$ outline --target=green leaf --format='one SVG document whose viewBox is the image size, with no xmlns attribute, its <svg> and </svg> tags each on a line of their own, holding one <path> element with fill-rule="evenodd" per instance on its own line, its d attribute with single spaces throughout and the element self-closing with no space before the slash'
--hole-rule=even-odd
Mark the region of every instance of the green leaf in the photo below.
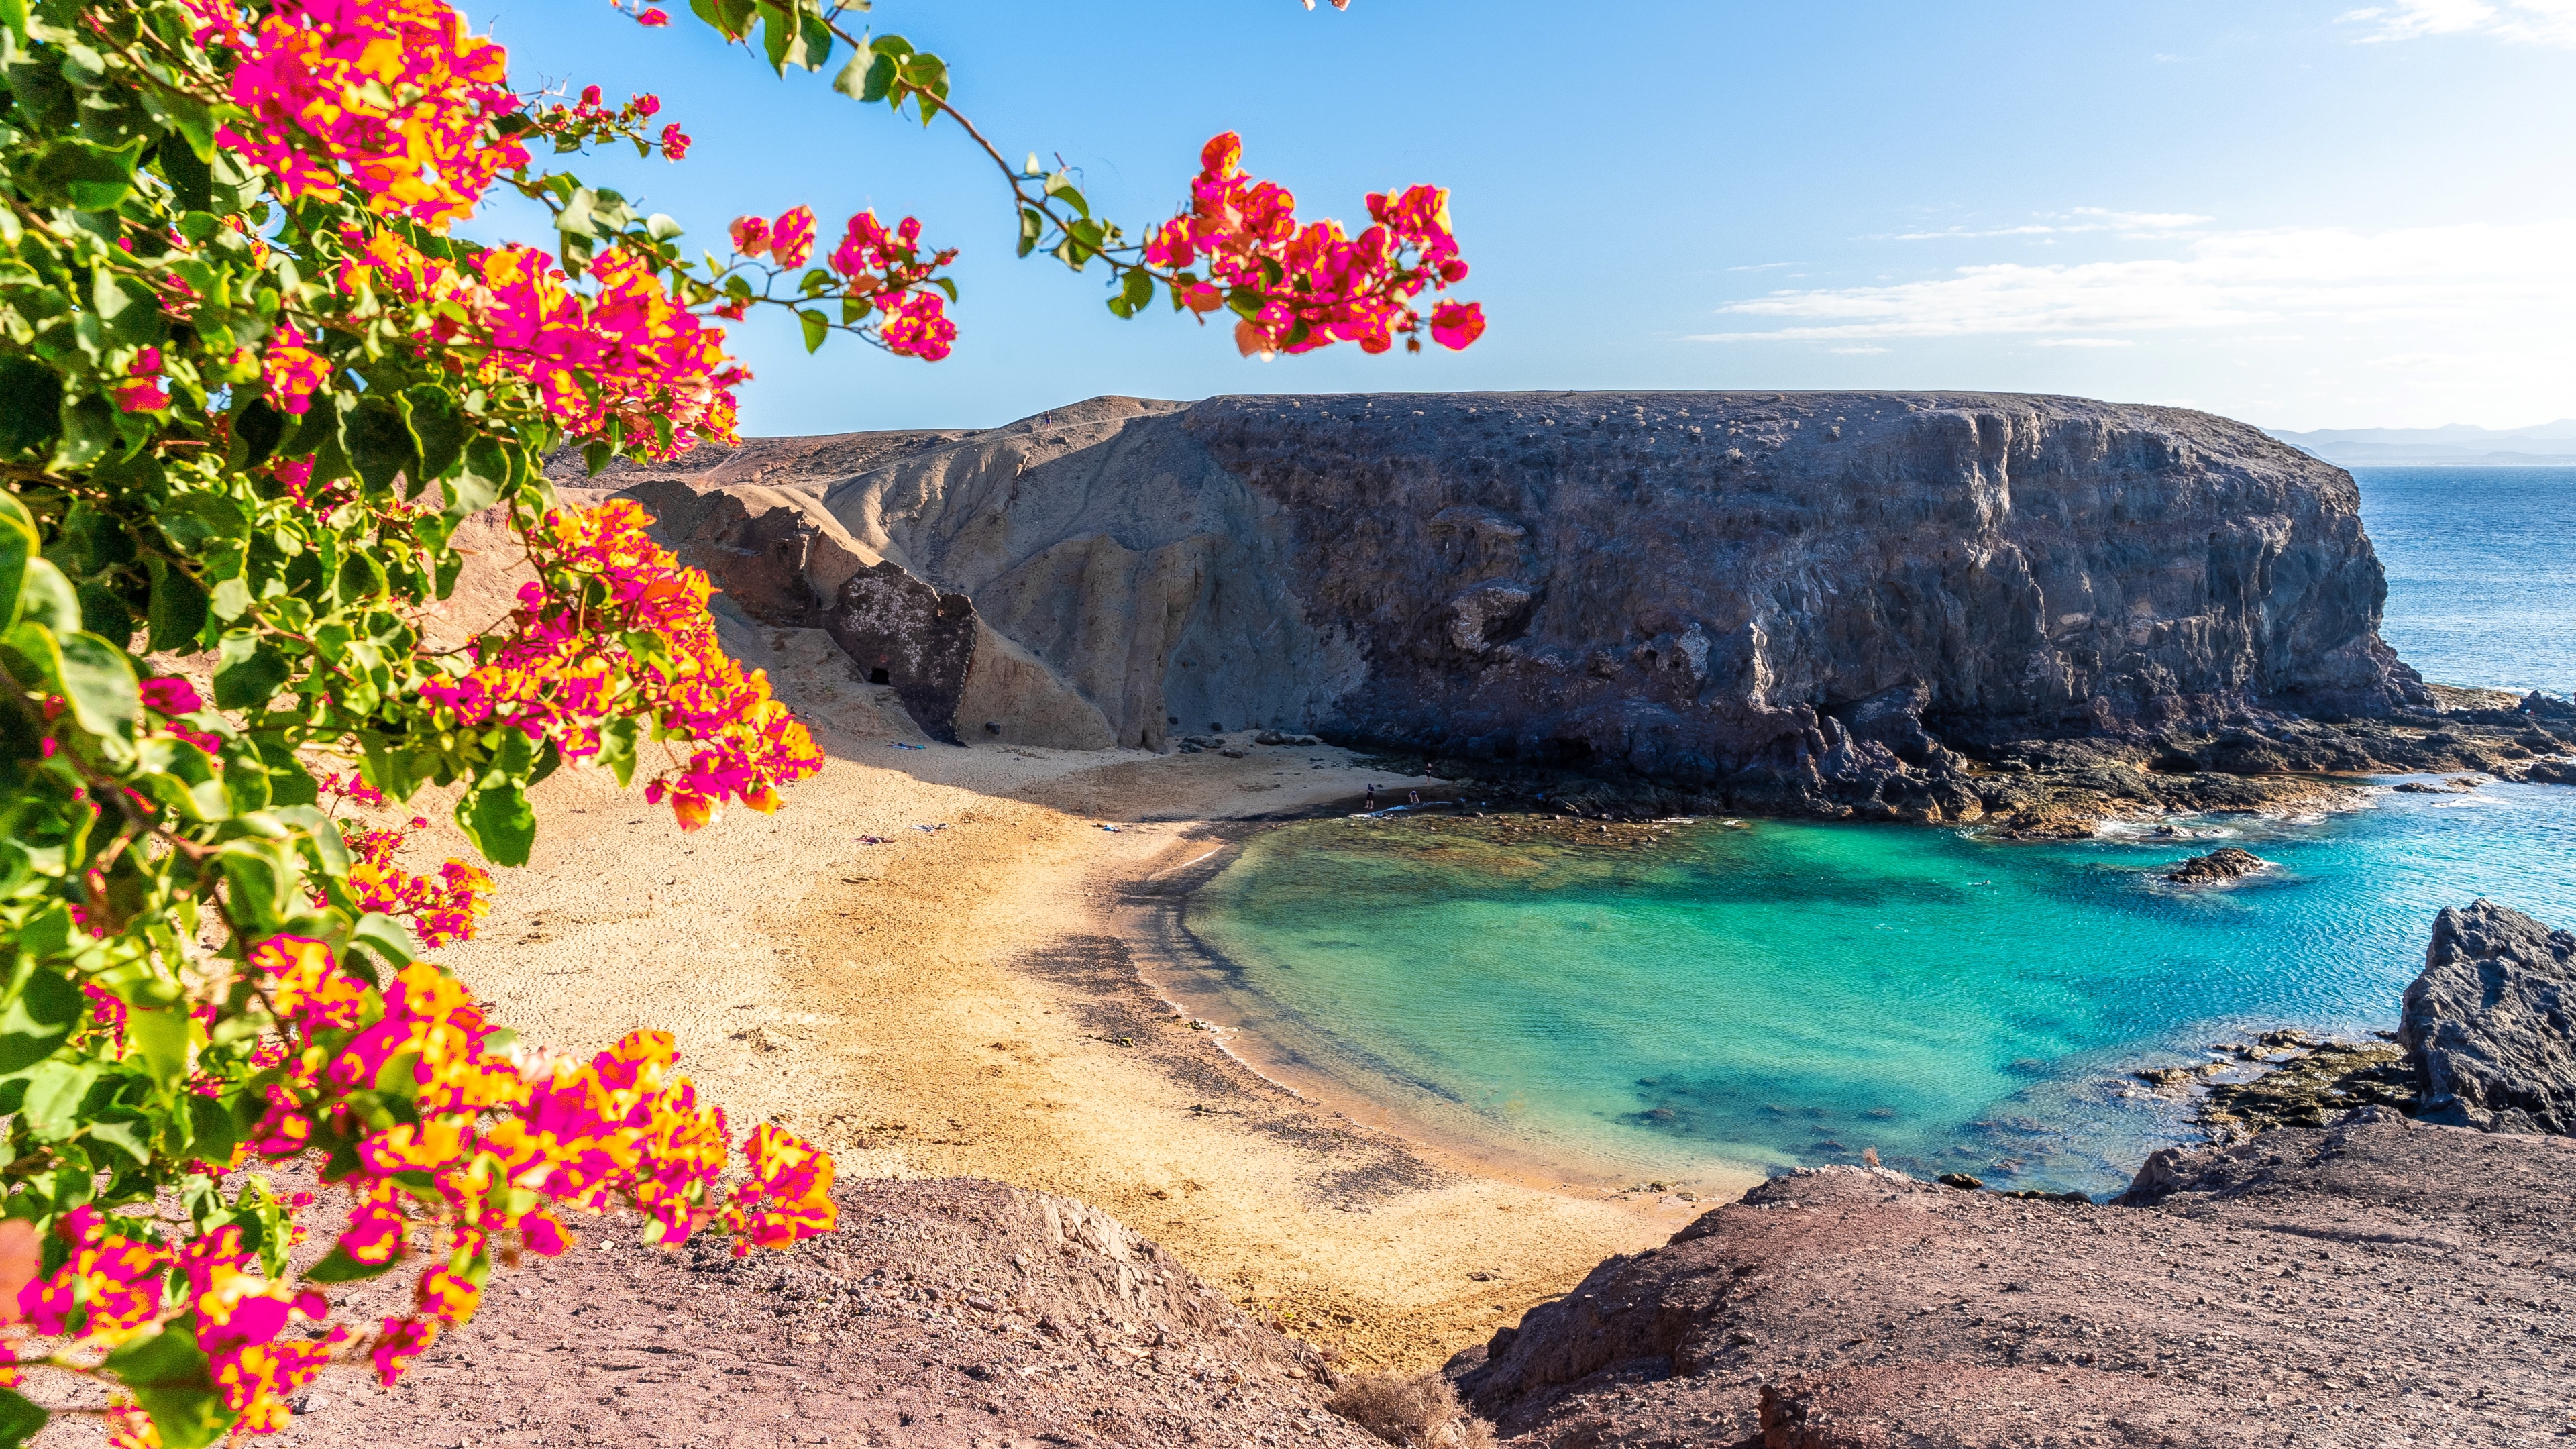
<svg viewBox="0 0 2576 1449">
<path fill-rule="evenodd" d="M 1122 295 L 1132 309 L 1141 309 L 1153 300 L 1156 283 L 1151 273 L 1140 267 L 1127 272 L 1122 283 Z"/>
<path fill-rule="evenodd" d="M 630 785 L 637 759 L 637 752 L 642 722 L 632 717 L 619 717 L 605 722 L 600 729 L 600 746 L 594 762 L 609 769 L 621 789 Z"/>
<path fill-rule="evenodd" d="M 506 866 L 525 865 L 537 829 L 534 811 L 523 790 L 516 783 L 504 780 L 480 785 L 458 799 L 454 817 L 478 851 L 494 863 Z"/>
<path fill-rule="evenodd" d="M 20 1449 L 48 1424 L 50 1413 L 13 1389 L 0 1388 L 0 1449 Z M 23 0 L 0 0 L 0 21 L 8 20 L 13 7 L 16 11 L 13 28 L 22 34 L 24 29 Z"/>
<path fill-rule="evenodd" d="M 1046 222 L 1045 214 L 1032 207 L 1023 207 L 1020 216 L 1020 235 L 1017 251 L 1017 256 L 1026 257 L 1034 249 L 1044 233 Z"/>
<path fill-rule="evenodd" d="M 378 912 L 369 912 L 361 917 L 351 932 L 350 943 L 382 956 L 386 964 L 398 970 L 417 958 L 414 932 L 395 918 Z M 348 969 L 349 957 L 343 956 L 344 969 Z"/>
<path fill-rule="evenodd" d="M 798 314 L 802 329 L 804 342 L 809 354 L 819 349 L 829 335 L 831 325 L 827 316 L 819 311 L 805 310 Z"/>
<path fill-rule="evenodd" d="M 290 670 L 283 653 L 248 629 L 227 630 L 220 641 L 218 666 L 213 677 L 216 706 L 225 709 L 250 709 L 265 705 L 290 678 Z"/>
<path fill-rule="evenodd" d="M 1045 194 L 1062 200 L 1080 216 L 1087 219 L 1090 215 L 1087 200 L 1080 191 L 1071 181 L 1067 172 L 1060 171 L 1046 178 L 1043 188 Z"/>
<path fill-rule="evenodd" d="M 153 1154 L 150 1130 L 147 1124 L 133 1119 L 119 1119 L 110 1121 L 92 1120 L 81 1135 L 86 1141 L 112 1147 L 125 1154 L 138 1167 L 149 1165 Z M 92 1153 L 93 1160 L 97 1161 L 97 1154 Z"/>
<path fill-rule="evenodd" d="M 251 926 L 250 937 L 259 938 L 275 933 L 300 907 L 301 870 L 299 860 L 279 841 L 261 838 L 241 838 L 224 843 L 216 859 L 229 891 L 230 915 Z"/>
<path fill-rule="evenodd" d="M 141 714 L 140 692 L 131 661 L 122 648 L 95 634 L 83 632 L 60 638 L 63 689 L 77 723 L 85 732 L 106 738 L 131 739 Z"/>
<path fill-rule="evenodd" d="M 241 451 L 238 466 L 245 469 L 257 466 L 273 455 L 285 436 L 288 416 L 263 399 L 253 399 L 235 412 L 234 439 Z"/>
<path fill-rule="evenodd" d="M 0 27 L 5 27 L 22 46 L 28 39 L 28 14 L 26 0 L 0 0 Z M 8 1449 L 7 1441 L 0 1439 L 0 1449 Z"/>
<path fill-rule="evenodd" d="M 16 1077 L 48 1058 L 65 1041 L 87 1011 L 86 997 L 69 979 L 50 971 L 35 968 L 0 1013 L 0 1077 Z"/>
<path fill-rule="evenodd" d="M 235 501 L 225 495 L 198 490 L 180 493 L 171 498 L 156 517 L 164 534 L 185 551 L 197 552 L 218 541 L 243 539 L 249 531 L 249 518 Z"/>
<path fill-rule="evenodd" d="M 162 308 L 153 293 L 139 282 L 102 267 L 93 272 L 91 302 L 111 341 L 131 345 L 158 342 L 164 334 Z"/>
<path fill-rule="evenodd" d="M 189 1150 L 193 1156 L 212 1163 L 228 1161 L 240 1140 L 240 1125 L 221 1100 L 192 1092 L 185 1095 L 189 1110 L 191 1136 Z"/>
<path fill-rule="evenodd" d="M 66 1141 L 83 1127 L 81 1105 L 104 1065 L 98 1060 L 47 1059 L 27 1072 L 28 1090 L 20 1110 L 30 1131 L 41 1141 Z"/>
<path fill-rule="evenodd" d="M 81 468 L 98 462 L 117 441 L 118 410 L 104 397 L 67 397 L 58 411 L 61 432 L 53 461 L 60 467 Z"/>
<path fill-rule="evenodd" d="M 427 383 L 407 389 L 405 396 L 410 404 L 410 425 L 419 447 L 419 474 L 413 479 L 412 497 L 430 481 L 442 478 L 461 461 L 471 434 L 471 424 L 445 388 Z"/>
<path fill-rule="evenodd" d="M 366 1280 L 382 1275 L 394 1266 L 392 1261 L 379 1264 L 362 1263 L 349 1256 L 345 1249 L 335 1246 L 332 1251 L 301 1275 L 306 1281 L 324 1284 L 332 1284 Z"/>
<path fill-rule="evenodd" d="M 145 560 L 151 579 L 147 647 L 154 652 L 193 652 L 208 615 L 209 599 L 206 590 L 185 572 L 157 555 Z"/>
<path fill-rule="evenodd" d="M 421 465 L 421 442 L 401 407 L 388 398 L 372 395 L 364 399 L 345 425 L 344 444 L 360 478 L 370 492 L 389 490 L 396 475 L 407 472 L 417 478 Z"/>
<path fill-rule="evenodd" d="M 140 137 L 114 150 L 69 138 L 52 141 L 27 168 L 27 178 L 38 195 L 64 200 L 77 209 L 102 212 L 114 209 L 131 193 L 134 170 L 145 141 Z"/>
<path fill-rule="evenodd" d="M 762 25 L 763 50 L 775 73 L 782 74 L 788 64 L 802 64 L 803 45 L 802 28 L 798 17 L 785 8 L 763 0 L 756 6 Z"/>
<path fill-rule="evenodd" d="M 127 1039 L 137 1047 L 154 1079 L 165 1089 L 174 1088 L 186 1074 L 190 1019 L 185 1009 L 151 1010 L 136 1008 L 128 1011 Z"/>
<path fill-rule="evenodd" d="M 38 557 L 39 541 L 32 518 L 12 493 L 0 489 L 0 633 L 15 625 L 21 595 L 29 563 Z"/>
<path fill-rule="evenodd" d="M 20 356 L 0 357 L 0 452 L 20 455 L 46 452 L 60 435 L 63 391 L 60 377 L 50 368 L 31 358 Z"/>
<path fill-rule="evenodd" d="M 75 632 L 80 626 L 81 616 L 77 593 L 67 577 L 50 561 L 39 557 L 27 560 L 19 603 L 19 613 L 22 621 L 41 625 L 58 636 Z"/>
<path fill-rule="evenodd" d="M 499 442 L 488 437 L 476 437 L 464 450 L 461 469 L 442 481 L 447 497 L 446 514 L 460 518 L 478 512 L 497 502 L 505 490 L 512 471 L 509 455 Z"/>
<path fill-rule="evenodd" d="M 867 79 L 875 60 L 872 50 L 863 44 L 842 67 L 834 79 L 833 90 L 857 100 L 869 100 L 865 93 Z"/>
<path fill-rule="evenodd" d="M 189 1329 L 173 1327 L 147 1338 L 129 1341 L 108 1356 L 103 1366 L 132 1392 L 150 1417 L 166 1449 L 206 1449 L 230 1427 L 233 1417 L 209 1381 L 207 1361 Z"/>
<path fill-rule="evenodd" d="M 872 104 L 888 98 L 899 72 L 899 60 L 885 49 L 888 38 L 877 40 L 858 98 L 863 102 Z"/>
</svg>

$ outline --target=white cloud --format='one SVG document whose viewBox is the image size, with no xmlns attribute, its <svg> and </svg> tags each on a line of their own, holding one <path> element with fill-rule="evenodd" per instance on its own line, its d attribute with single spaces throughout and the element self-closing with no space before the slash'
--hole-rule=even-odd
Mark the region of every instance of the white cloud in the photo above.
<svg viewBox="0 0 2576 1449">
<path fill-rule="evenodd" d="M 2399 41 L 2439 35 L 2478 34 L 2520 43 L 2576 46 L 2576 0 L 2431 0 L 2400 0 L 2394 4 L 2355 9 L 2338 17 L 2338 22 L 2367 26 L 2362 43 Z"/>
<path fill-rule="evenodd" d="M 1889 353 L 1893 349 L 1883 346 L 1867 345 L 1869 346 L 1846 346 L 1830 348 L 1830 351 L 1838 354 L 1857 355 L 1872 355 Z"/>
<path fill-rule="evenodd" d="M 2065 214 L 2041 214 L 2044 220 L 1983 230 L 1955 227 L 1941 230 L 1900 233 L 1883 239 L 1905 241 L 1977 239 L 2024 236 L 2052 237 L 2110 232 L 2168 234 L 2214 221 L 2212 217 L 2182 213 L 2153 213 L 2127 212 L 2095 207 L 2078 207 Z"/>
<path fill-rule="evenodd" d="M 2098 338 L 2105 333 L 2261 327 L 2273 335 L 2308 323 L 2465 325 L 2482 318 L 2516 327 L 2545 317 L 2576 326 L 2576 292 L 2566 281 L 2566 257 L 2576 249 L 2576 221 L 2508 226 L 2481 224 L 2365 233 L 2338 228 L 2199 233 L 2165 257 L 2041 265 L 2006 263 L 1962 267 L 1942 276 L 1885 285 L 1775 292 L 1720 307 L 1723 316 L 1769 327 L 1701 334 L 1691 340 L 1715 342 L 1844 342 L 1901 337 L 2052 334 Z"/>
<path fill-rule="evenodd" d="M 2042 338 L 2033 345 L 2044 347 L 2081 348 L 2123 348 L 2137 345 L 2130 339 L 2088 338 Z"/>
</svg>

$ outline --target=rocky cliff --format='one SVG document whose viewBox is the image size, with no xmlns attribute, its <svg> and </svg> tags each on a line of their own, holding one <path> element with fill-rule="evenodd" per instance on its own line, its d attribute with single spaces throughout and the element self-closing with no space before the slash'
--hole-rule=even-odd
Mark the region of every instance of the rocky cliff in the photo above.
<svg viewBox="0 0 2576 1449">
<path fill-rule="evenodd" d="M 1057 745 L 1162 747 L 1179 733 L 1267 724 L 1444 755 L 1636 775 L 1702 791 L 1754 786 L 1816 797 L 1944 774 L 1942 746 L 2074 733 L 2138 738 L 2271 714 L 2375 716 L 2427 697 L 2375 632 L 2385 588 L 2349 475 L 2239 424 L 2188 410 L 1997 394 L 1615 393 L 1221 398 L 1187 406 L 1106 397 L 994 430 L 759 441 L 610 480 L 655 498 L 742 608 L 768 621 L 827 626 L 860 664 L 900 688 L 931 732 Z"/>
</svg>

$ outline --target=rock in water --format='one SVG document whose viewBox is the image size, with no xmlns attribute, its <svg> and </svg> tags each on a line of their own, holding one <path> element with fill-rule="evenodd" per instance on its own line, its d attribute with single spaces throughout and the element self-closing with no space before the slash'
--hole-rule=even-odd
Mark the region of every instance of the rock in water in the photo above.
<svg viewBox="0 0 2576 1449">
<path fill-rule="evenodd" d="M 2425 1084 L 2423 1119 L 2491 1131 L 2540 1132 L 2576 1137 L 2576 937 L 2482 898 L 2468 907 L 2446 909 L 2437 917 L 2424 971 L 2406 991 L 2400 1041 Z"/>
<path fill-rule="evenodd" d="M 2194 885 L 2212 884 L 2232 881 L 2266 868 L 2271 864 L 2240 848 L 2222 847 L 2216 851 L 2181 862 L 2168 871 L 2163 878 L 2172 882 Z"/>
</svg>

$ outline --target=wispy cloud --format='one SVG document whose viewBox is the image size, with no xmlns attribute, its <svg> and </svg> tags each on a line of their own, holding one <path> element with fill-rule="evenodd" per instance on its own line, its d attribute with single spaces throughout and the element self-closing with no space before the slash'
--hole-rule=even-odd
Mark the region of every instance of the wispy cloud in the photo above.
<svg viewBox="0 0 2576 1449">
<path fill-rule="evenodd" d="M 2038 221 L 1988 229 L 1956 227 L 1941 230 L 1900 233 L 1883 239 L 1906 241 L 1977 239 L 2026 236 L 2047 237 L 2114 232 L 2138 234 L 2171 234 L 2214 221 L 2212 217 L 2192 214 L 2127 212 L 2095 207 L 2078 207 L 2064 214 L 2044 213 Z"/>
<path fill-rule="evenodd" d="M 1718 312 L 1744 327 L 1692 337 L 1707 342 L 1854 342 L 1895 338 L 2036 334 L 2083 346 L 2118 341 L 2116 334 L 2183 329 L 2261 329 L 2272 336 L 2303 325 L 2487 324 L 2518 332 L 2543 317 L 2569 323 L 2576 304 L 2565 281 L 2565 257 L 2576 248 L 2576 221 L 2507 226 L 2483 224 L 2364 233 L 2338 228 L 2197 232 L 2165 256 L 2049 265 L 2006 263 L 1962 267 L 1938 276 L 1883 285 L 1775 292 L 1725 305 Z"/>
<path fill-rule="evenodd" d="M 2123 348 L 2137 345 L 2132 339 L 2097 338 L 2043 338 L 2037 340 L 2034 345 L 2044 347 L 2079 348 Z"/>
<path fill-rule="evenodd" d="M 2399 41 L 2432 36 L 2466 34 L 2485 35 L 2514 42 L 2576 47 L 2576 0 L 2420 0 L 2399 0 L 2395 4 L 2353 9 L 2338 17 L 2339 22 L 2367 27 L 2359 39 L 2364 43 Z"/>
</svg>

